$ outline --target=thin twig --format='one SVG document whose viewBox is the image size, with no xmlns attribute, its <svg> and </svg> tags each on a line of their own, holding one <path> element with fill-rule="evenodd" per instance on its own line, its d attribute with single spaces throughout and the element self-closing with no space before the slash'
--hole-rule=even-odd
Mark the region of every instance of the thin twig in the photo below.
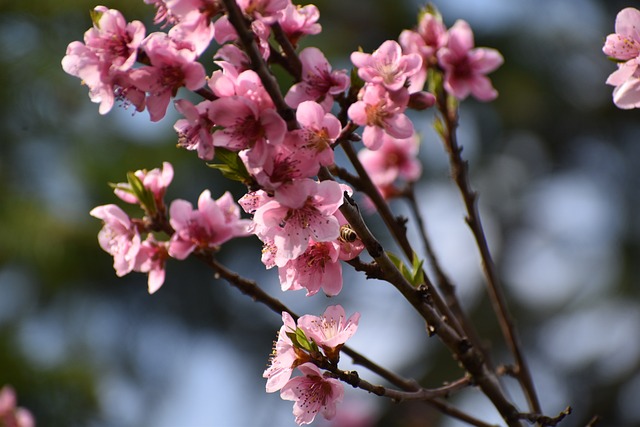
<svg viewBox="0 0 640 427">
<path fill-rule="evenodd" d="M 478 210 L 477 203 L 477 195 L 470 185 L 468 170 L 468 163 L 462 159 L 462 148 L 458 145 L 456 133 L 458 122 L 458 114 L 457 107 L 450 107 L 447 94 L 441 94 L 438 98 L 438 107 L 444 120 L 445 128 L 442 135 L 449 157 L 452 176 L 462 196 L 467 212 L 466 220 L 473 234 L 480 253 L 490 299 L 506 341 L 515 359 L 519 382 L 524 390 L 532 412 L 541 413 L 542 411 L 529 368 L 525 361 L 513 322 L 488 245 Z"/>
</svg>

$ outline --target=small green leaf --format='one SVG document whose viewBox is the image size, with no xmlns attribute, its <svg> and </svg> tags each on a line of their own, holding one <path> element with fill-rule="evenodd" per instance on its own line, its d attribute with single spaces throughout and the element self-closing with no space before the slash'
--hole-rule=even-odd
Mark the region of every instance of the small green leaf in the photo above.
<svg viewBox="0 0 640 427">
<path fill-rule="evenodd" d="M 294 347 L 302 349 L 310 353 L 315 353 L 319 352 L 317 344 L 311 340 L 309 340 L 303 330 L 297 327 L 295 332 L 286 332 L 286 334 L 291 340 Z"/>
<path fill-rule="evenodd" d="M 420 285 L 423 281 L 422 267 L 424 262 L 425 261 L 420 259 L 414 252 L 412 263 L 412 274 L 411 283 L 415 286 Z"/>
<path fill-rule="evenodd" d="M 241 182 L 246 185 L 250 184 L 252 182 L 252 178 L 239 156 L 236 152 L 219 147 L 216 147 L 215 152 L 215 158 L 222 163 L 212 163 L 206 164 L 211 168 L 219 170 L 223 175 L 224 177 L 232 180 Z"/>
<path fill-rule="evenodd" d="M 411 271 L 410 271 L 402 260 L 395 255 L 390 252 L 386 252 L 390 259 L 399 270 L 400 272 L 403 276 L 408 282 L 413 283 L 413 275 Z"/>
<path fill-rule="evenodd" d="M 99 29 L 100 28 L 99 23 L 100 20 L 104 13 L 99 11 L 94 10 L 89 11 L 91 19 L 94 26 Z"/>
<path fill-rule="evenodd" d="M 444 124 L 441 118 L 437 116 L 436 116 L 434 120 L 434 122 L 433 126 L 436 132 L 440 137 L 442 140 L 446 140 L 446 133 Z"/>
<path fill-rule="evenodd" d="M 157 210 L 155 199 L 153 193 L 145 187 L 141 179 L 136 176 L 134 172 L 127 172 L 127 180 L 131 188 L 131 192 L 138 200 L 141 205 L 145 211 L 151 215 L 155 214 Z"/>
</svg>

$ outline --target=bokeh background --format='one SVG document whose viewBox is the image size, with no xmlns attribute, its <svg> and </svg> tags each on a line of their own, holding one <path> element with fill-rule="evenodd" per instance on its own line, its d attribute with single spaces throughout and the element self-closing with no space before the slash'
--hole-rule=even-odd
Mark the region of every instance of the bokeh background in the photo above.
<svg viewBox="0 0 640 427">
<path fill-rule="evenodd" d="M 0 384 L 12 384 L 19 392 L 19 403 L 33 411 L 41 426 L 144 427 L 199 427 L 292 426 L 291 404 L 264 392 L 263 372 L 280 317 L 242 295 L 195 261 L 169 262 L 165 286 L 151 297 L 146 292 L 146 277 L 138 273 L 116 279 L 110 256 L 99 249 L 96 236 L 101 224 L 87 213 L 97 205 L 117 202 L 106 182 L 124 182 L 126 171 L 157 167 L 170 159 L 177 174 L 167 196 L 194 201 L 205 187 L 217 197 L 229 188 L 239 197 L 243 190 L 224 181 L 192 153 L 175 148 L 174 113 L 158 124 L 150 124 L 146 115 L 119 108 L 101 117 L 77 79 L 64 74 L 59 63 L 69 42 L 83 38 L 94 3 L 78 0 L 0 1 Z M 597 413 L 605 426 L 639 426 L 640 418 L 640 115 L 613 107 L 606 77 L 616 67 L 600 53 L 605 36 L 613 31 L 616 12 L 635 3 L 610 0 L 434 0 L 448 25 L 465 18 L 475 31 L 477 45 L 495 47 L 503 53 L 506 63 L 491 77 L 501 96 L 489 105 L 467 100 L 461 110 L 460 140 L 471 169 L 487 231 L 545 411 L 553 415 L 571 404 L 575 412 L 561 425 L 582 426 Z M 437 339 L 427 339 L 421 322 L 389 285 L 364 279 L 345 268 L 345 289 L 337 298 L 306 298 L 303 293 L 280 293 L 275 270 L 266 272 L 259 261 L 259 245 L 255 239 L 226 245 L 220 256 L 229 266 L 254 279 L 298 312 L 321 314 L 328 304 L 341 303 L 349 313 L 360 311 L 363 318 L 351 346 L 387 367 L 434 387 L 461 375 Z M 509 361 L 489 310 L 475 247 L 464 222 L 461 199 L 451 183 L 443 147 L 430 129 L 432 118 L 428 112 L 413 117 L 423 137 L 424 177 L 418 187 L 420 204 L 441 263 L 455 282 L 472 319 L 499 361 Z M 305 41 L 322 48 L 336 68 L 348 68 L 348 54 L 361 46 L 368 52 L 415 24 L 419 1 L 318 0 L 324 32 Z M 423 405 L 398 405 L 349 389 L 335 426 L 460 426 Z M 470 389 L 451 401 L 488 422 L 500 422 L 481 394 Z M 139 1 L 112 0 L 102 3 L 150 25 L 154 10 Z M 393 208 L 408 216 L 405 204 L 397 202 Z M 507 378 L 515 400 L 523 398 Z M 373 381 L 381 381 L 364 370 L 360 375 Z"/>
</svg>

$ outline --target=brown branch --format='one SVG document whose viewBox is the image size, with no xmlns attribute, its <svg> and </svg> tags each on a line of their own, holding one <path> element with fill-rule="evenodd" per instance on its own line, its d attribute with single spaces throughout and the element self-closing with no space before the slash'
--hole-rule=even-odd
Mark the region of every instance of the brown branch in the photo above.
<svg viewBox="0 0 640 427">
<path fill-rule="evenodd" d="M 275 39 L 281 47 L 288 65 L 286 67 L 287 71 L 291 73 L 296 82 L 302 81 L 302 64 L 298 56 L 294 47 L 280 26 L 277 22 L 271 26 Z"/>
<path fill-rule="evenodd" d="M 488 245 L 477 206 L 477 195 L 470 185 L 468 170 L 468 163 L 462 159 L 462 148 L 458 145 L 456 133 L 458 122 L 458 114 L 457 107 L 449 105 L 449 99 L 447 93 L 443 93 L 438 96 L 438 107 L 444 120 L 444 128 L 442 132 L 442 138 L 449 156 L 452 177 L 458 187 L 465 205 L 467 213 L 466 220 L 473 234 L 481 256 L 483 268 L 485 274 L 489 297 L 508 346 L 515 359 L 518 379 L 524 390 L 532 413 L 542 413 L 541 407 L 529 369 L 525 361 L 513 322 Z"/>
<path fill-rule="evenodd" d="M 486 362 L 491 370 L 493 369 L 490 355 L 480 338 L 468 317 L 462 308 L 457 297 L 455 286 L 441 267 L 440 263 L 433 247 L 427 234 L 426 225 L 415 197 L 414 185 L 410 185 L 403 194 L 408 201 L 419 231 L 424 248 L 431 265 L 435 272 L 437 287 L 443 294 L 445 302 L 459 321 L 466 335 L 477 348 L 482 351 Z"/>
<path fill-rule="evenodd" d="M 506 397 L 494 373 L 487 368 L 481 352 L 475 348 L 448 323 L 429 302 L 428 294 L 422 291 L 420 287 L 415 288 L 407 281 L 384 251 L 382 246 L 369 230 L 362 217 L 357 206 L 351 197 L 345 192 L 344 196 L 345 200 L 340 209 L 365 246 L 369 254 L 378 264 L 385 275 L 385 279 L 395 287 L 423 318 L 427 323 L 431 332 L 439 337 L 457 359 L 471 375 L 474 381 L 491 401 L 510 427 L 521 426 L 520 419 L 520 414 L 516 408 Z M 329 179 L 333 178 L 324 166 L 319 173 L 321 179 Z"/>
<path fill-rule="evenodd" d="M 296 128 L 297 124 L 294 111 L 286 104 L 283 97 L 278 84 L 263 58 L 256 42 L 254 33 L 248 27 L 245 18 L 235 0 L 221 0 L 223 2 L 230 22 L 238 34 L 241 43 L 243 48 L 249 57 L 253 69 L 259 76 L 265 89 L 273 101 L 277 111 L 280 115 L 287 123 L 290 129 Z"/>
</svg>

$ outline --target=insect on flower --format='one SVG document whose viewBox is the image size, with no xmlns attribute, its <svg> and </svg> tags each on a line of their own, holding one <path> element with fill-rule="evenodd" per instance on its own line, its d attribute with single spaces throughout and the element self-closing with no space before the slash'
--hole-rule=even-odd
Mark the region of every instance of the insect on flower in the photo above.
<svg viewBox="0 0 640 427">
<path fill-rule="evenodd" d="M 347 224 L 345 224 L 340 227 L 340 232 L 339 239 L 345 242 L 351 243 L 358 239 L 358 236 L 356 232 Z"/>
</svg>

